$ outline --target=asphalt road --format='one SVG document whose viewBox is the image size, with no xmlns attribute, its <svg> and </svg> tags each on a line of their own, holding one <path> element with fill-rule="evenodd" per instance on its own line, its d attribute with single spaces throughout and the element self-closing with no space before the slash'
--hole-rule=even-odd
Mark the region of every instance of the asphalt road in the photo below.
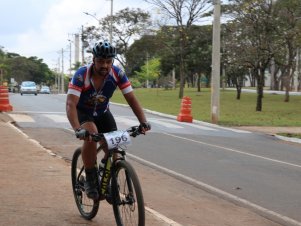
<svg viewBox="0 0 301 226">
<path fill-rule="evenodd" d="M 148 120 L 152 123 L 152 133 L 140 139 L 136 139 L 128 152 L 144 164 L 150 165 L 177 177 L 185 181 L 208 190 L 219 195 L 263 212 L 281 220 L 301 225 L 301 165 L 300 144 L 287 143 L 268 135 L 219 127 L 201 122 L 191 124 L 178 122 L 172 118 L 168 118 L 164 116 L 147 113 Z M 65 114 L 65 95 L 40 95 L 36 96 L 12 94 L 10 100 L 14 107 L 14 111 L 10 115 L 18 124 L 22 128 L 56 128 L 68 130 L 70 127 Z M 122 106 L 112 105 L 111 109 L 121 130 L 138 123 L 129 109 Z M 60 154 L 65 158 L 70 158 L 70 151 L 65 152 L 62 150 Z"/>
</svg>

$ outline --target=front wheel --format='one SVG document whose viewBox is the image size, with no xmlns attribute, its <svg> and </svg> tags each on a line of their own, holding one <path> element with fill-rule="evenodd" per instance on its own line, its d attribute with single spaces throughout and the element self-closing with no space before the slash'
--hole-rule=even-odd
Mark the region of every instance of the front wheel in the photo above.
<svg viewBox="0 0 301 226">
<path fill-rule="evenodd" d="M 128 162 L 122 160 L 117 162 L 112 173 L 114 174 L 111 179 L 112 181 L 112 193 L 113 209 L 116 222 L 118 226 L 145 226 L 145 212 L 143 196 L 142 191 L 137 174 L 133 168 Z"/>
<path fill-rule="evenodd" d="M 86 178 L 85 174 L 84 167 L 81 156 L 81 148 L 77 148 L 79 149 L 76 149 L 73 155 L 71 167 L 72 187 L 76 204 L 80 213 L 85 219 L 89 220 L 95 217 L 98 211 L 99 207 L 99 201 L 95 201 L 91 199 L 89 199 L 86 195 L 84 187 L 84 183 Z"/>
</svg>

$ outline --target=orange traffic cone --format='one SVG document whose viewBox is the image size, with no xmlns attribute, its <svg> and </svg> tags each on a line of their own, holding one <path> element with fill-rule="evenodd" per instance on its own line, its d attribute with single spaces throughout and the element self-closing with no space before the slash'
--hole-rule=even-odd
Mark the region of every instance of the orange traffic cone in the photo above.
<svg viewBox="0 0 301 226">
<path fill-rule="evenodd" d="M 193 118 L 191 114 L 191 98 L 186 96 L 187 97 L 183 97 L 181 103 L 181 109 L 179 115 L 177 117 L 177 121 L 184 122 L 192 122 L 193 120 Z"/>
<path fill-rule="evenodd" d="M 12 107 L 9 103 L 8 92 L 8 88 L 4 86 L 0 86 L 0 112 L 3 111 L 12 111 L 13 109 Z"/>
</svg>

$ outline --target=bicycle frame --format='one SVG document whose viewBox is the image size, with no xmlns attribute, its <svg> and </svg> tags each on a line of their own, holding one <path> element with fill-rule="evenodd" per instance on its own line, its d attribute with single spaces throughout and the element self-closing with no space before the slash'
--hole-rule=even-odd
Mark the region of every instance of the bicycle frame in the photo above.
<svg viewBox="0 0 301 226">
<path fill-rule="evenodd" d="M 107 187 L 111 174 L 112 157 L 110 155 L 105 164 L 105 166 L 104 170 L 100 183 L 100 193 L 101 195 L 105 195 Z"/>
<path fill-rule="evenodd" d="M 107 191 L 107 187 L 110 180 L 111 176 L 114 171 L 114 169 L 112 168 L 116 162 L 121 160 L 125 160 L 126 153 L 125 150 L 115 149 L 111 149 L 113 150 L 109 150 L 108 149 L 109 153 L 108 157 L 105 163 L 103 174 L 99 182 L 100 189 L 100 196 L 105 196 Z M 97 153 L 104 149 L 102 145 L 97 149 Z M 122 155 L 118 157 L 119 158 L 113 159 L 115 158 L 114 154 L 118 154 Z M 113 177 L 115 181 L 115 177 L 113 175 Z"/>
</svg>

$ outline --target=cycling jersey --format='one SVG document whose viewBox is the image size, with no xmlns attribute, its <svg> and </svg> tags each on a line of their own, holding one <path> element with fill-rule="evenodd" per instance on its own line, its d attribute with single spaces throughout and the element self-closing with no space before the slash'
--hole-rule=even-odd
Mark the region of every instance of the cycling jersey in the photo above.
<svg viewBox="0 0 301 226">
<path fill-rule="evenodd" d="M 133 89 L 129 80 L 123 71 L 118 67 L 113 65 L 111 70 L 104 80 L 103 86 L 101 88 L 98 92 L 94 89 L 93 83 L 91 79 L 91 72 L 93 64 L 89 64 L 91 65 L 84 66 L 78 69 L 72 78 L 68 86 L 68 90 L 67 94 L 71 94 L 75 95 L 79 97 L 79 101 L 76 109 L 83 111 L 87 114 L 91 116 L 95 116 L 99 115 L 107 110 L 109 106 L 109 100 L 118 86 L 122 93 L 125 94 L 131 92 Z"/>
</svg>

